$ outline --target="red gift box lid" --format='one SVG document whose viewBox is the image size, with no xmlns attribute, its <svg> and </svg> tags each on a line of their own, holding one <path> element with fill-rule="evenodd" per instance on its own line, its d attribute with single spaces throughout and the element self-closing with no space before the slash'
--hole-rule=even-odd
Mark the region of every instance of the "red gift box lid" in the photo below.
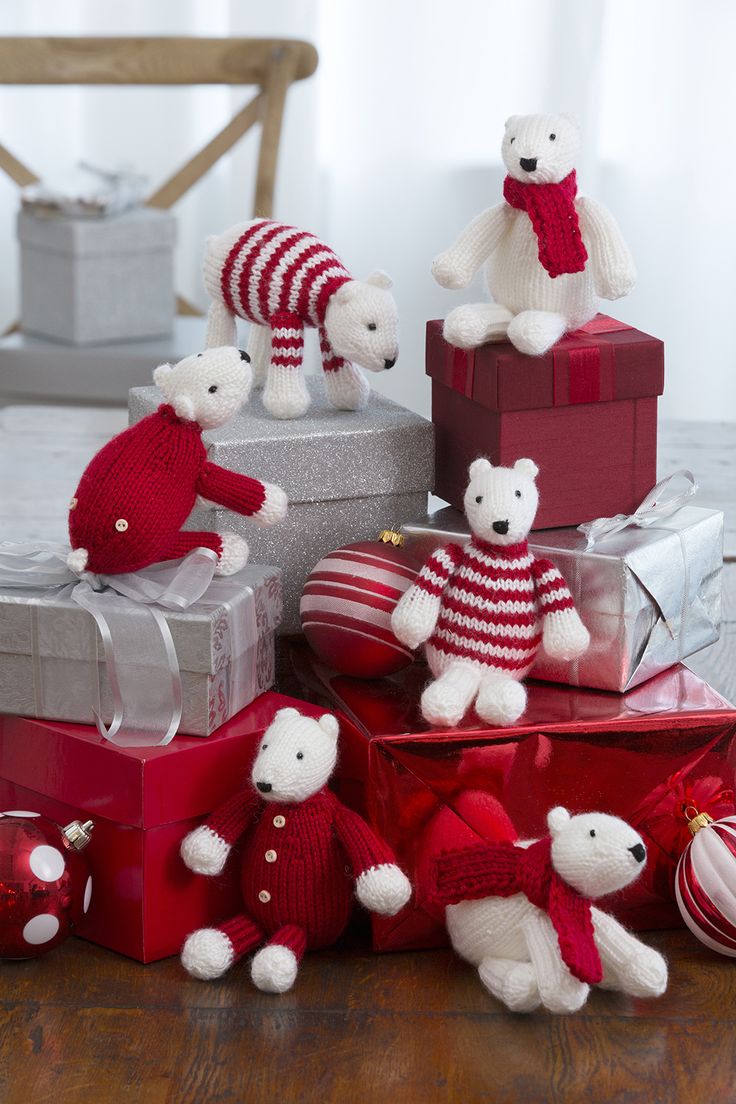
<svg viewBox="0 0 736 1104">
<path fill-rule="evenodd" d="M 600 313 L 581 329 L 566 335 L 544 356 L 538 357 L 522 354 L 509 342 L 490 343 L 473 350 L 463 350 L 450 345 L 442 336 L 443 321 L 435 320 L 427 322 L 426 373 L 435 380 L 496 412 L 520 410 L 648 397 L 660 395 L 664 388 L 664 346 L 662 341 Z"/>
<path fill-rule="evenodd" d="M 0 714 L 0 771 L 6 780 L 86 811 L 91 818 L 100 817 L 144 829 L 206 814 L 231 793 L 246 774 L 252 760 L 256 739 L 268 726 L 279 709 L 290 705 L 309 715 L 319 716 L 325 711 L 281 694 L 266 692 L 206 738 L 177 735 L 167 746 L 120 748 L 104 739 L 93 726 L 40 720 Z"/>
</svg>

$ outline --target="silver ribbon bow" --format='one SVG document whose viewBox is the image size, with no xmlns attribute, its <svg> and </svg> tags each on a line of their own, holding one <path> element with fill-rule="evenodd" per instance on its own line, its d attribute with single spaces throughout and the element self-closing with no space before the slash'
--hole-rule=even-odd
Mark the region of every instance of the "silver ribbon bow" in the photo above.
<svg viewBox="0 0 736 1104">
<path fill-rule="evenodd" d="M 85 573 L 80 579 L 67 566 L 68 547 L 58 543 L 12 544 L 5 542 L 0 543 L 0 588 L 49 589 L 49 602 L 61 595 L 69 597 L 94 617 L 102 639 L 114 709 L 111 724 L 106 727 L 97 711 L 93 711 L 99 732 L 117 746 L 157 746 L 167 744 L 174 737 L 182 717 L 182 687 L 179 666 L 172 637 L 162 610 L 184 610 L 201 598 L 212 582 L 217 556 L 211 549 L 196 548 L 182 560 L 157 564 L 136 573 L 108 576 Z"/>
<path fill-rule="evenodd" d="M 698 487 L 694 475 L 687 469 L 683 468 L 676 471 L 655 485 L 642 501 L 635 512 L 629 515 L 621 514 L 611 517 L 603 517 L 577 526 L 578 530 L 587 537 L 586 551 L 592 548 L 596 543 L 613 535 L 630 526 L 646 527 L 654 525 L 658 521 L 670 516 L 685 505 L 690 498 L 696 494 Z M 684 479 L 688 485 L 679 492 L 674 490 L 672 485 L 676 479 Z"/>
</svg>

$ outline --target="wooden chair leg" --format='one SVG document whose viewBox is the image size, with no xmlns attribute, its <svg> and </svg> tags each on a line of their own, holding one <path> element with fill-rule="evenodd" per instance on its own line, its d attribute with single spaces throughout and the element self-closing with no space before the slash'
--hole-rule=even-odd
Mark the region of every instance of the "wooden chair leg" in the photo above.
<svg viewBox="0 0 736 1104">
<path fill-rule="evenodd" d="M 296 59 L 294 53 L 278 47 L 263 86 L 263 108 L 261 116 L 262 128 L 257 171 L 254 208 L 254 216 L 270 218 L 273 212 L 273 207 L 276 172 L 285 101 L 289 86 L 294 78 Z"/>
</svg>

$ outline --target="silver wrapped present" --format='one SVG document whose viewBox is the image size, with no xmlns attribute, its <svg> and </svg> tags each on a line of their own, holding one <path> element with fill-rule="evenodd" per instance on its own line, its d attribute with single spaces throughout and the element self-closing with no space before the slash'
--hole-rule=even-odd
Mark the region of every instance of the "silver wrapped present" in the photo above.
<svg viewBox="0 0 736 1104">
<path fill-rule="evenodd" d="M 277 568 L 252 565 L 230 578 L 214 577 L 203 596 L 184 610 L 162 609 L 160 614 L 169 627 L 181 689 L 181 719 L 177 730 L 188 735 L 207 736 L 274 683 L 275 632 L 281 613 L 280 573 Z M 94 616 L 73 598 L 74 584 L 57 587 L 0 587 L 0 712 L 65 721 L 111 724 L 115 710 L 103 641 Z M 125 665 L 128 688 L 146 680 L 144 636 L 148 626 L 149 608 L 131 601 L 110 610 L 117 623 L 113 637 L 125 653 L 120 662 Z M 136 647 L 139 651 L 139 671 L 135 671 Z M 164 686 L 160 695 L 165 709 Z"/>
<path fill-rule="evenodd" d="M 550 559 L 565 577 L 579 613 L 592 636 L 588 652 L 573 662 L 554 661 L 540 652 L 531 677 L 555 682 L 618 692 L 627 691 L 719 639 L 723 545 L 723 514 L 718 511 L 688 505 L 641 528 L 635 522 L 601 537 L 589 548 L 587 536 L 573 527 L 531 532 L 528 545 L 535 556 Z M 465 516 L 450 508 L 402 526 L 407 545 L 427 555 L 445 543 L 468 540 L 469 532 Z"/>
<path fill-rule="evenodd" d="M 434 451 L 433 424 L 374 392 L 365 411 L 355 412 L 338 411 L 328 403 L 322 379 L 307 379 L 313 402 L 304 418 L 279 422 L 264 410 L 259 394 L 254 394 L 244 413 L 223 429 L 203 434 L 210 460 L 224 467 L 282 486 L 289 496 L 289 511 L 285 522 L 270 529 L 260 529 L 247 519 L 226 510 L 195 510 L 186 527 L 191 529 L 234 530 L 247 538 L 253 559 L 278 565 L 283 573 L 284 603 L 283 633 L 299 631 L 299 602 L 304 583 L 313 566 L 327 553 L 347 543 L 372 538 L 404 517 L 418 516 L 427 510 L 427 497 L 433 479 Z M 132 389 L 129 403 L 131 424 L 153 411 L 162 401 L 160 392 L 154 387 Z"/>
</svg>

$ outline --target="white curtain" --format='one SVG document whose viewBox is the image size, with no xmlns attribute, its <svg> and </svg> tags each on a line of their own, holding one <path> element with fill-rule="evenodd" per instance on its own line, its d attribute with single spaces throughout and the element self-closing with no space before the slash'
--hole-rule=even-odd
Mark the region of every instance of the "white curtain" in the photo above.
<svg viewBox="0 0 736 1104">
<path fill-rule="evenodd" d="M 637 258 L 640 284 L 629 298 L 608 308 L 619 317 L 666 340 L 667 387 L 661 410 L 667 416 L 709 419 L 733 418 L 736 408 L 736 366 L 727 328 L 733 316 L 736 215 L 729 199 L 736 154 L 731 132 L 736 106 L 732 60 L 736 38 L 736 6 L 729 0 L 491 0 L 269 0 L 257 4 L 226 0 L 130 0 L 124 7 L 107 0 L 36 0 L 28 5 L 0 5 L 0 33 L 276 35 L 310 38 L 322 58 L 316 77 L 294 87 L 290 95 L 277 193 L 277 216 L 324 234 L 358 276 L 381 266 L 393 275 L 402 317 L 402 353 L 396 369 L 373 380 L 386 394 L 427 414 L 430 391 L 423 373 L 424 322 L 447 312 L 462 299 L 433 285 L 429 261 L 482 208 L 499 200 L 503 173 L 498 150 L 504 119 L 513 112 L 575 110 L 585 130 L 579 184 L 614 210 Z M 158 182 L 217 130 L 249 92 L 228 90 L 0 89 L 0 137 L 41 174 L 84 156 L 105 163 L 132 160 Z M 198 269 L 201 238 L 248 212 L 252 193 L 254 142 L 248 139 L 176 208 L 180 218 L 179 287 L 202 303 Z M 11 318 L 15 307 L 14 187 L 0 179 L 0 244 L 8 261 L 0 274 L 0 317 Z"/>
</svg>

